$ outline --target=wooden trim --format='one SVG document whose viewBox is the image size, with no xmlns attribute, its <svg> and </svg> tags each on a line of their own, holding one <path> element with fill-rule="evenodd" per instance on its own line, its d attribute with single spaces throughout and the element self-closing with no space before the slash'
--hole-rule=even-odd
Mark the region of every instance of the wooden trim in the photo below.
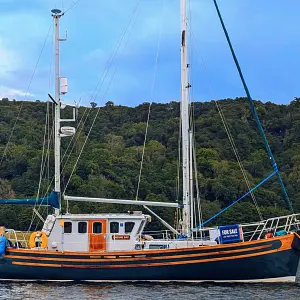
<svg viewBox="0 0 300 300">
<path fill-rule="evenodd" d="M 80 262 L 119 262 L 134 261 L 138 260 L 142 261 L 149 260 L 155 260 L 174 259 L 179 258 L 198 257 L 205 256 L 222 255 L 226 254 L 244 252 L 254 250 L 260 250 L 268 248 L 269 248 L 273 245 L 269 244 L 271 245 L 266 245 L 255 247 L 226 251 L 212 252 L 181 255 L 165 256 L 152 257 L 130 258 L 126 258 L 104 259 L 80 259 L 58 258 L 39 257 L 29 256 L 23 256 L 7 255 L 4 257 L 8 258 L 13 259 L 34 260 L 45 261 Z"/>
<path fill-rule="evenodd" d="M 191 264 L 204 263 L 222 261 L 227 260 L 231 260 L 258 256 L 272 254 L 272 253 L 281 252 L 281 251 L 277 249 L 275 250 L 271 250 L 264 252 L 242 255 L 230 257 L 225 257 L 209 259 L 193 260 L 187 261 L 183 261 L 156 263 L 148 263 L 124 265 L 100 265 L 102 266 L 96 265 L 76 265 L 54 264 L 33 263 L 27 262 L 17 262 L 13 261 L 12 264 L 15 265 L 25 266 L 40 267 L 55 267 L 64 268 L 87 269 L 103 269 L 126 268 L 149 267 L 165 266 L 176 265 L 180 265 Z"/>
<path fill-rule="evenodd" d="M 68 251 L 60 252 L 56 251 L 24 249 L 8 249 L 8 252 L 13 253 L 36 254 L 59 255 L 89 256 L 92 258 L 93 256 L 106 255 L 106 256 L 111 255 L 119 256 L 120 255 L 146 255 L 168 253 L 172 253 L 177 252 L 175 253 L 190 251 L 201 250 L 201 252 L 206 250 L 215 249 L 223 249 L 235 247 L 235 248 L 244 247 L 250 245 L 260 244 L 267 243 L 278 240 L 281 241 L 282 245 L 280 248 L 280 250 L 290 249 L 292 241 L 294 237 L 294 233 L 284 236 L 261 240 L 251 241 L 225 245 L 203 246 L 186 248 L 174 249 L 147 250 L 126 251 L 118 252 L 110 252 L 102 251 L 104 252 L 97 251 L 97 253 L 93 252 L 78 252 Z"/>
<path fill-rule="evenodd" d="M 13 265 L 29 266 L 40 267 L 57 267 L 59 268 L 64 266 L 60 264 L 48 264 L 38 263 L 34 263 L 18 262 L 12 262 Z"/>
</svg>

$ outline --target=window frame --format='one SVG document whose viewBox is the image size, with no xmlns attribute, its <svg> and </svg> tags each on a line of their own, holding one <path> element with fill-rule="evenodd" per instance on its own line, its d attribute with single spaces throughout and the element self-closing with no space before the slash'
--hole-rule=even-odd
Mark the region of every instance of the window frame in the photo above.
<svg viewBox="0 0 300 300">
<path fill-rule="evenodd" d="M 116 221 L 112 221 L 111 223 L 110 221 L 110 233 L 113 234 L 118 234 L 120 231 L 120 223 Z M 118 228 L 117 232 L 113 231 L 112 230 L 112 226 L 116 225 L 114 224 L 118 224 L 118 225 L 117 229 Z"/>
<path fill-rule="evenodd" d="M 92 231 L 93 234 L 102 234 L 103 232 L 103 223 L 101 222 L 93 222 Z M 98 224 L 96 225 L 100 224 L 101 226 L 101 232 L 95 232 L 94 228 L 95 230 L 95 224 Z"/>
<path fill-rule="evenodd" d="M 79 221 L 77 225 L 77 230 L 78 234 L 86 234 L 87 232 L 87 228 L 88 230 L 87 226 L 88 228 L 87 223 L 86 221 Z M 85 225 L 85 232 L 80 232 L 79 228 L 81 227 L 79 227 L 80 225 L 81 224 L 84 223 Z"/>
<path fill-rule="evenodd" d="M 68 222 L 64 222 L 63 233 L 66 234 L 72 234 L 73 229 L 73 225 L 72 221 L 66 221 Z M 66 227 L 66 224 L 70 224 L 72 225 L 68 228 L 70 228 L 70 232 L 66 232 L 65 229 L 69 227 Z"/>
<path fill-rule="evenodd" d="M 124 230 L 125 234 L 131 234 L 133 230 L 135 227 L 136 223 L 132 221 L 126 221 L 124 226 Z M 126 224 L 131 224 L 131 226 L 132 226 L 130 231 L 126 230 Z"/>
</svg>

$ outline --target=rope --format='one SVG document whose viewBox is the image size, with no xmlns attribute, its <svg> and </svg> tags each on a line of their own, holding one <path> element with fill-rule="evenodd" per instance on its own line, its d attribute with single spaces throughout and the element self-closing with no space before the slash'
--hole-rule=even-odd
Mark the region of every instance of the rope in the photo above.
<svg viewBox="0 0 300 300">
<path fill-rule="evenodd" d="M 143 146 L 141 162 L 140 166 L 138 182 L 135 199 L 138 200 L 138 197 L 141 179 L 143 165 L 145 149 L 146 145 L 147 136 L 149 124 L 150 115 L 151 111 L 151 107 L 153 99 L 154 89 L 156 77 L 158 61 L 159 54 L 161 41 L 162 33 L 162 29 L 164 21 L 165 9 L 166 4 L 166 0 L 164 0 L 163 7 L 162 20 L 161 29 L 159 35 L 157 46 L 157 50 L 156 53 L 154 71 L 152 81 L 150 96 L 150 101 L 151 101 L 149 105 L 147 120 L 146 124 L 145 135 Z"/>
<path fill-rule="evenodd" d="M 19 109 L 16 120 L 15 121 L 12 129 L 8 140 L 3 153 L 0 163 L 0 165 L 2 164 L 3 160 L 6 155 L 7 150 L 15 129 L 16 125 L 18 121 L 23 107 L 24 101 L 26 102 L 29 91 L 38 66 L 48 38 L 50 31 L 52 27 L 52 24 L 51 24 L 48 31 L 45 39 L 42 46 L 38 59 L 34 68 L 34 70 L 30 79 L 28 86 L 26 90 L 25 96 L 25 100 L 23 101 L 21 103 L 20 109 Z"/>
<path fill-rule="evenodd" d="M 264 130 L 258 117 L 258 116 L 254 103 L 247 85 L 237 58 L 234 51 L 233 47 L 222 17 L 218 6 L 216 0 L 213 0 L 219 18 L 228 44 L 230 48 L 231 53 L 239 74 L 241 80 L 249 102 L 251 109 L 253 115 L 258 127 L 260 133 L 263 139 L 265 147 L 274 170 L 277 170 L 277 165 L 274 157 L 270 147 L 267 140 Z M 276 173 L 277 174 L 277 178 L 282 190 L 285 199 L 291 212 L 293 213 L 294 212 L 292 204 L 289 199 L 285 186 L 283 182 L 280 174 L 278 170 Z"/>
<path fill-rule="evenodd" d="M 217 217 L 218 216 L 229 209 L 230 208 L 244 198 L 260 186 L 272 177 L 279 171 L 277 170 L 275 170 L 264 179 L 258 184 L 250 190 L 245 194 L 235 201 L 230 205 L 225 208 L 212 217 L 210 218 L 206 221 L 195 228 L 194 230 L 197 229 L 201 228 L 206 224 Z"/>
</svg>

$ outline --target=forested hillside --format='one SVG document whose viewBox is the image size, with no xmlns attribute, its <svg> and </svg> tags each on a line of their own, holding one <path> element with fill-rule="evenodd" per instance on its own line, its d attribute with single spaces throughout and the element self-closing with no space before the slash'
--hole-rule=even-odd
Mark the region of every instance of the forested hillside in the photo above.
<svg viewBox="0 0 300 300">
<path fill-rule="evenodd" d="M 74 174 L 71 179 L 65 194 L 99 197 L 134 199 L 136 192 L 147 118 L 149 103 L 144 103 L 136 107 L 115 106 L 109 101 L 104 107 L 80 108 L 76 124 L 71 126 L 79 126 L 78 133 L 67 150 L 73 149 L 62 175 L 63 188 L 68 181 L 76 160 L 97 112 L 99 113 Z M 11 139 L 1 165 L 0 199 L 10 198 L 35 197 L 38 191 L 47 106 L 45 102 L 21 102 L 2 99 L 0 103 L 0 153 L 2 157 L 6 144 Z M 196 151 L 198 173 L 204 220 L 231 203 L 248 190 L 230 144 L 214 102 L 194 103 Z M 152 104 L 139 197 L 143 200 L 166 201 L 176 201 L 178 197 L 176 185 L 178 154 L 179 118 L 180 104 L 176 102 L 165 104 Z M 300 100 L 296 99 L 288 105 L 255 102 L 261 120 L 288 191 L 291 200 L 296 211 L 300 211 Z M 250 111 L 246 98 L 219 100 L 252 186 L 258 183 L 273 171 Z M 264 217 L 286 213 L 286 206 L 281 194 L 279 185 L 274 177 L 254 192 Z M 26 230 L 30 223 L 32 212 L 31 208 L 4 206 L 0 206 L 0 220 L 10 227 Z M 250 196 L 218 218 L 215 222 L 237 222 L 258 220 L 258 216 Z M 70 203 L 70 212 L 126 211 L 129 207 L 111 205 Z M 52 141 L 49 165 L 45 167 L 41 188 L 41 196 L 46 192 L 53 176 Z M 174 210 L 162 208 L 154 209 L 173 225 Z M 63 138 L 62 155 L 67 148 L 71 138 Z M 11 131 L 14 125 L 21 105 L 23 106 L 11 137 Z M 67 107 L 63 113 L 65 117 L 71 117 L 72 113 Z M 83 115 L 86 121 L 82 131 L 80 119 Z M 158 224 L 155 220 L 151 228 L 157 228 Z M 68 155 L 62 161 L 63 166 Z M 52 103 L 49 112 L 52 114 Z"/>
</svg>

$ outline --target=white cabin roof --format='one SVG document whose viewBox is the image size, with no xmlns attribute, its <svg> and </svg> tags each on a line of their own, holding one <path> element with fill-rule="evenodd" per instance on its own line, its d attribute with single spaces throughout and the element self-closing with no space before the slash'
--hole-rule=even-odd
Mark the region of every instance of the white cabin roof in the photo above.
<svg viewBox="0 0 300 300">
<path fill-rule="evenodd" d="M 81 220 L 85 220 L 104 219 L 140 219 L 151 218 L 149 217 L 151 216 L 140 213 L 129 214 L 123 213 L 105 213 L 101 214 L 68 214 L 56 216 L 57 219 L 66 219 Z"/>
</svg>

